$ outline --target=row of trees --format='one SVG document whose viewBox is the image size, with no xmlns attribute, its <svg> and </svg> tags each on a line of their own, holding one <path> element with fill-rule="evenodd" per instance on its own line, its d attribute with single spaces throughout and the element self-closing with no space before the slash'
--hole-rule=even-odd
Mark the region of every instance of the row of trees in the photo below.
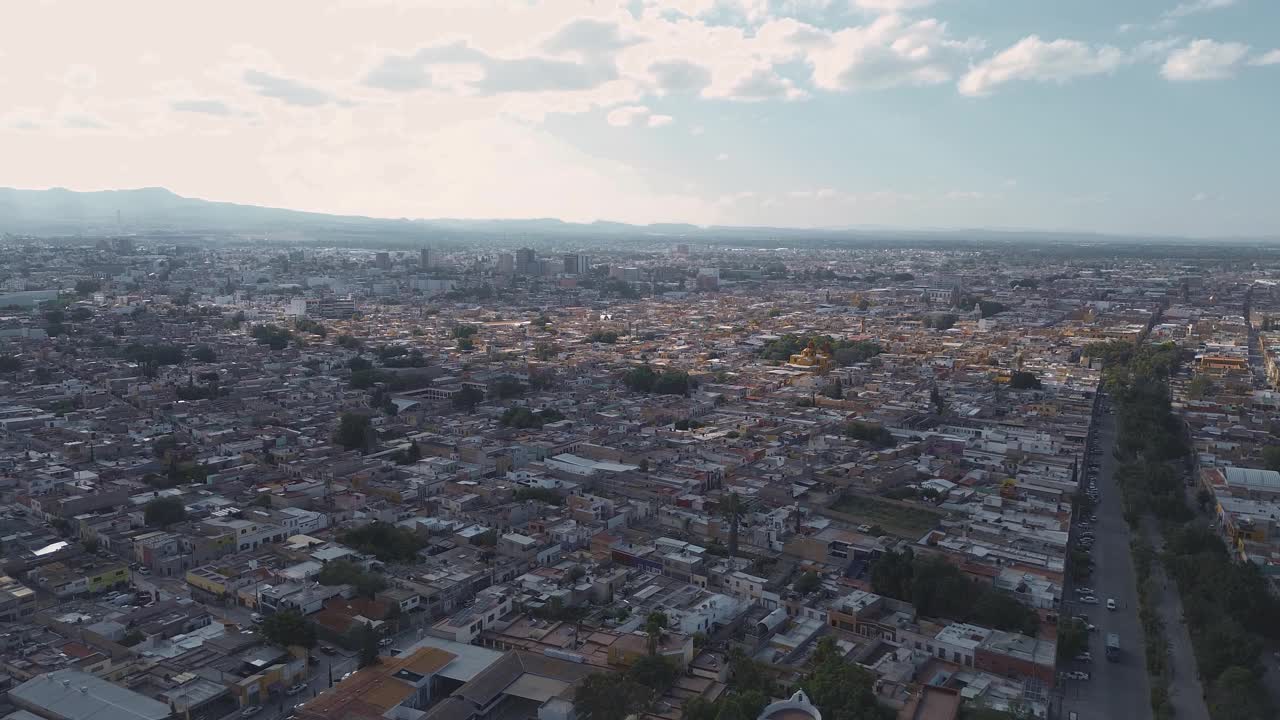
<svg viewBox="0 0 1280 720">
<path fill-rule="evenodd" d="M 624 384 L 631 390 L 635 392 L 665 395 L 687 395 L 697 385 L 689 377 L 686 372 L 678 370 L 664 370 L 658 373 L 650 366 L 646 364 L 631 369 L 623 377 Z"/>
<path fill-rule="evenodd" d="M 852 421 L 845 427 L 845 435 L 850 438 L 864 441 L 878 448 L 886 448 L 894 446 L 896 442 L 891 432 L 880 425 L 858 421 Z"/>
<path fill-rule="evenodd" d="M 811 344 L 818 350 L 831 356 L 837 365 L 848 366 L 863 362 L 882 353 L 884 348 L 872 341 L 859 341 L 837 340 L 825 335 L 803 335 L 787 334 L 766 344 L 761 350 L 760 354 L 763 359 L 775 362 L 787 362 L 791 355 L 799 353 Z"/>
<path fill-rule="evenodd" d="M 564 415 L 555 409 L 549 408 L 538 411 L 531 411 L 529 408 L 522 406 L 508 408 L 499 419 L 500 423 L 504 426 L 521 429 L 532 428 L 540 428 L 547 423 L 560 421 L 564 419 Z"/>
<path fill-rule="evenodd" d="M 1117 453 L 1124 462 L 1117 472 L 1125 505 L 1126 519 L 1135 527 L 1147 511 L 1162 523 L 1166 543 L 1162 560 L 1176 583 L 1183 602 L 1183 617 L 1190 634 L 1211 717 L 1215 720 L 1258 720 L 1275 717 L 1275 710 L 1263 682 L 1263 637 L 1280 642 L 1280 601 L 1268 591 L 1266 580 L 1252 562 L 1237 562 L 1215 533 L 1194 520 L 1176 464 L 1190 452 L 1182 425 L 1169 403 L 1168 380 L 1181 361 L 1180 351 L 1171 344 L 1138 347 L 1115 342 L 1090 344 L 1084 351 L 1088 356 L 1104 358 L 1107 388 L 1115 401 L 1118 424 Z M 1136 543 L 1135 561 L 1146 578 L 1155 553 L 1144 543 Z M 1153 703 L 1159 712 L 1171 712 L 1161 689 L 1153 688 Z M 1153 611 L 1144 610 L 1144 626 L 1159 622 Z M 1156 667 L 1148 669 L 1153 675 L 1163 668 L 1163 658 L 1151 658 Z"/>
<path fill-rule="evenodd" d="M 414 533 L 394 525 L 376 521 L 361 527 L 344 532 L 338 537 L 341 543 L 366 554 L 371 554 L 383 562 L 393 562 L 410 563 L 416 561 L 418 551 L 425 547 L 426 542 Z"/>
<path fill-rule="evenodd" d="M 924 616 L 947 618 L 1036 636 L 1040 620 L 1035 611 L 1019 602 L 1012 596 L 989 585 L 978 584 L 964 576 L 958 568 L 941 558 L 931 557 L 918 558 L 908 549 L 902 552 L 887 551 L 871 567 L 872 588 L 879 594 L 909 602 Z"/>
</svg>

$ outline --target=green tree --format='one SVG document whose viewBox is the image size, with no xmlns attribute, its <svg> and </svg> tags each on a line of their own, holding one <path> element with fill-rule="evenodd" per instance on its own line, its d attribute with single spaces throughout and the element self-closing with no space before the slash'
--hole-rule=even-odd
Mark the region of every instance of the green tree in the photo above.
<svg viewBox="0 0 1280 720">
<path fill-rule="evenodd" d="M 214 350 L 208 345 L 202 344 L 193 349 L 192 354 L 193 359 L 203 363 L 212 363 L 217 361 L 217 356 Z"/>
<path fill-rule="evenodd" d="M 86 279 L 75 282 L 75 292 L 82 297 L 94 293 L 101 289 L 101 285 L 98 281 Z"/>
<path fill-rule="evenodd" d="M 1025 389 L 1042 389 L 1042 382 L 1033 373 L 1022 371 L 1016 371 L 1011 375 L 1010 386 L 1011 388 L 1020 390 Z"/>
<path fill-rule="evenodd" d="M 367 572 L 359 566 L 352 562 L 340 559 L 326 563 L 317 576 L 317 581 L 322 585 L 328 586 L 341 585 L 352 585 L 361 597 L 372 598 L 387 587 L 386 579 L 380 574 Z"/>
<path fill-rule="evenodd" d="M 1263 448 L 1262 453 L 1262 458 L 1264 466 L 1269 470 L 1280 471 L 1280 445 L 1272 445 Z"/>
<path fill-rule="evenodd" d="M 1057 655 L 1060 660 L 1067 661 L 1088 649 L 1088 630 L 1084 623 L 1076 618 L 1061 616 L 1058 623 L 1057 644 Z"/>
<path fill-rule="evenodd" d="M 19 357 L 10 355 L 0 356 L 0 373 L 11 373 L 16 372 L 22 368 L 22 362 Z"/>
<path fill-rule="evenodd" d="M 484 400 L 484 393 L 472 386 L 468 385 L 464 385 L 459 391 L 455 393 L 451 399 L 454 408 L 461 410 L 473 411 L 478 404 Z"/>
<path fill-rule="evenodd" d="M 356 632 L 359 645 L 359 668 L 365 668 L 380 663 L 379 648 L 380 637 L 376 629 L 371 624 L 362 624 Z"/>
<path fill-rule="evenodd" d="M 890 720 L 897 715 L 892 710 L 879 704 L 874 691 L 875 677 L 868 671 L 853 663 L 843 660 L 834 642 L 829 636 L 821 640 L 813 656 L 812 670 L 801 683 L 802 688 L 821 712 L 824 718 L 838 718 L 842 720 Z"/>
<path fill-rule="evenodd" d="M 821 578 L 816 572 L 808 571 L 795 581 L 793 585 L 795 591 L 803 595 L 811 592 L 821 587 Z"/>
<path fill-rule="evenodd" d="M 317 641 L 315 625 L 296 610 L 287 610 L 269 615 L 260 623 L 259 631 L 268 642 L 283 647 L 295 645 L 310 649 L 315 647 Z"/>
<path fill-rule="evenodd" d="M 654 655 L 650 655 L 639 659 L 633 664 L 629 671 L 629 676 L 638 683 L 647 687 L 658 693 L 663 693 L 673 685 L 678 678 L 680 673 L 679 666 L 671 659 Z"/>
<path fill-rule="evenodd" d="M 648 652 L 650 656 L 656 656 L 660 642 L 668 622 L 668 618 L 666 614 L 660 611 L 653 611 L 646 617 L 645 628 L 647 635 Z"/>
<path fill-rule="evenodd" d="M 1208 376 L 1202 374 L 1198 374 L 1188 383 L 1187 393 L 1190 398 L 1197 400 L 1203 399 L 1213 394 L 1215 390 L 1214 384 Z"/>
<path fill-rule="evenodd" d="M 575 689 L 574 700 L 576 715 L 583 720 L 625 720 L 642 709 L 649 700 L 652 694 L 650 690 L 626 675 L 616 674 L 595 673 L 585 678 Z"/>
<path fill-rule="evenodd" d="M 727 547 L 730 558 L 736 558 L 738 553 L 739 539 L 739 528 L 741 517 L 741 501 L 739 495 L 735 492 L 731 492 L 726 500 L 724 515 L 730 524 L 730 533 Z"/>
<path fill-rule="evenodd" d="M 144 506 L 144 516 L 146 524 L 153 527 L 167 527 L 184 520 L 186 515 L 185 507 L 179 498 L 170 496 L 153 499 Z"/>
<path fill-rule="evenodd" d="M 417 552 L 427 544 L 412 531 L 390 524 L 376 521 L 366 525 L 341 533 L 338 538 L 341 543 L 366 554 L 371 554 L 381 561 L 387 562 L 411 563 L 417 561 Z"/>
<path fill-rule="evenodd" d="M 366 415 L 348 412 L 342 414 L 333 440 L 347 450 L 359 450 L 366 451 L 373 445 L 373 433 L 370 418 Z"/>
<path fill-rule="evenodd" d="M 359 356 L 353 356 L 347 361 L 346 365 L 348 369 L 354 372 L 361 371 L 366 371 L 372 369 L 372 363 L 368 360 Z"/>
</svg>

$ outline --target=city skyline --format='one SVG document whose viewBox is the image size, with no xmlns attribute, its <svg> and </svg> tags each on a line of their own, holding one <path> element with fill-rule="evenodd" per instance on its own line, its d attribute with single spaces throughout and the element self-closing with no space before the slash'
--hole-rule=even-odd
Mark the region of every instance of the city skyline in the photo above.
<svg viewBox="0 0 1280 720">
<path fill-rule="evenodd" d="M 381 0 L 372 2 L 278 3 L 239 13 L 233 3 L 212 13 L 153 6 L 144 17 L 79 2 L 48 2 L 8 12 L 22 32 L 0 41 L 0 87 L 11 101 L 0 117 L 0 150 L 8 159 L 0 186 L 87 190 L 160 186 L 189 197 L 321 212 L 389 217 L 535 218 L 796 227 L 964 228 L 1066 230 L 1128 235 L 1269 236 L 1280 234 L 1280 211 L 1271 200 L 1266 156 L 1275 156 L 1280 105 L 1268 91 L 1280 77 L 1280 41 L 1266 31 L 1280 23 L 1280 8 L 1253 0 L 1143 0 L 1124 5 L 1087 0 L 1048 12 L 1016 3 L 909 0 L 778 2 L 563 3 L 511 6 Z"/>
</svg>

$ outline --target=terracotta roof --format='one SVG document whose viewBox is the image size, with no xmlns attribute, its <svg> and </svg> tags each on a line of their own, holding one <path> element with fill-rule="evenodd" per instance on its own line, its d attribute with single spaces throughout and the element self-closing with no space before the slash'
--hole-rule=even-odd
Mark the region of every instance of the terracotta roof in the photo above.
<svg viewBox="0 0 1280 720">
<path fill-rule="evenodd" d="M 299 717 L 305 720 L 333 720 L 337 719 L 380 720 L 385 713 L 415 693 L 414 686 L 393 676 L 403 669 L 422 675 L 429 675 L 443 668 L 456 658 L 455 654 L 434 647 L 424 647 L 405 657 L 383 662 L 360 670 L 350 677 L 305 703 L 299 712 Z"/>
</svg>

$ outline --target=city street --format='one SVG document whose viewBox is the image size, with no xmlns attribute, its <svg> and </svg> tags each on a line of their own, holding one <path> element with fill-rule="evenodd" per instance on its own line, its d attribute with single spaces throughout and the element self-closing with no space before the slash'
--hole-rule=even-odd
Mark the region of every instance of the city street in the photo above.
<svg viewBox="0 0 1280 720">
<path fill-rule="evenodd" d="M 1103 412 L 1097 421 L 1096 445 L 1102 452 L 1096 459 L 1101 469 L 1098 480 L 1100 499 L 1095 511 L 1099 521 L 1092 527 L 1095 537 L 1093 552 L 1094 570 L 1087 582 L 1098 602 L 1095 606 L 1081 603 L 1069 578 L 1064 585 L 1063 616 L 1086 615 L 1098 630 L 1089 634 L 1093 663 L 1064 663 L 1059 670 L 1086 670 L 1093 676 L 1087 681 L 1061 680 L 1063 719 L 1075 711 L 1080 720 L 1099 718 L 1145 719 L 1152 716 L 1141 626 L 1138 617 L 1136 582 L 1129 545 L 1130 532 L 1123 517 L 1119 491 L 1114 479 L 1116 461 L 1112 455 L 1115 437 L 1115 416 Z M 1105 637 L 1112 632 L 1119 634 L 1122 652 L 1118 663 L 1105 659 Z M 1119 606 L 1113 612 L 1106 609 L 1107 598 L 1113 598 Z"/>
</svg>

